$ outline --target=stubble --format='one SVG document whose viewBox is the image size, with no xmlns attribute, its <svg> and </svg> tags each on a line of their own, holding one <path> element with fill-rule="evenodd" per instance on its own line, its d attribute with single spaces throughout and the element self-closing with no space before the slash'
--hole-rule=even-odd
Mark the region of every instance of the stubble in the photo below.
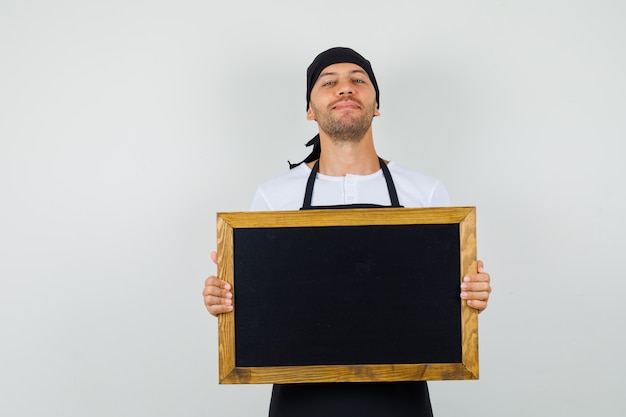
<svg viewBox="0 0 626 417">
<path fill-rule="evenodd" d="M 358 115 L 350 114 L 353 112 L 340 112 L 340 114 L 334 114 L 330 109 L 321 113 L 311 102 L 312 109 L 315 113 L 319 128 L 323 132 L 331 138 L 331 140 L 337 144 L 354 144 L 359 143 L 371 126 L 374 112 L 374 107 L 363 112 Z"/>
</svg>

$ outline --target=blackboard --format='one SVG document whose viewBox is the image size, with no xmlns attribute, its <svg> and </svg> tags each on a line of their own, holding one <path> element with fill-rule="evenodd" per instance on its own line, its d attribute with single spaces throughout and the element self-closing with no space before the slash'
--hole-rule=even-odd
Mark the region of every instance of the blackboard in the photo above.
<svg viewBox="0 0 626 417">
<path fill-rule="evenodd" d="M 456 208 L 434 209 L 370 209 L 270 212 L 218 213 L 218 274 L 233 285 L 235 312 L 220 316 L 220 383 L 272 383 L 346 381 L 373 381 L 477 378 L 477 325 L 474 312 L 459 299 L 461 278 L 475 267 L 475 208 Z"/>
</svg>

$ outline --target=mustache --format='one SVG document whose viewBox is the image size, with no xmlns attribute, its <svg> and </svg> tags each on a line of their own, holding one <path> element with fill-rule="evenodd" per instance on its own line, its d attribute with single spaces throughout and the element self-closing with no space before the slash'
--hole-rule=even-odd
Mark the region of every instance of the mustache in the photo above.
<svg viewBox="0 0 626 417">
<path fill-rule="evenodd" d="M 348 97 L 344 98 L 341 98 L 337 100 L 330 104 L 329 108 L 333 108 L 334 107 L 338 104 L 344 102 L 351 102 L 355 103 L 361 108 L 363 108 L 364 107 L 362 102 L 359 100 L 354 98 Z"/>
</svg>

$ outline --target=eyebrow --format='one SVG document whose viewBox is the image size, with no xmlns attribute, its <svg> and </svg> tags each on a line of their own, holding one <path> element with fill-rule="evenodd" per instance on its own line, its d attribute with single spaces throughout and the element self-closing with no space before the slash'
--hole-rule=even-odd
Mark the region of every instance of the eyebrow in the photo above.
<svg viewBox="0 0 626 417">
<path fill-rule="evenodd" d="M 327 76 L 331 76 L 339 74 L 336 72 L 322 72 L 318 77 L 318 79 Z M 367 75 L 367 74 L 364 70 L 356 69 L 348 72 L 349 74 L 353 74 L 357 73 L 358 74 Z"/>
</svg>

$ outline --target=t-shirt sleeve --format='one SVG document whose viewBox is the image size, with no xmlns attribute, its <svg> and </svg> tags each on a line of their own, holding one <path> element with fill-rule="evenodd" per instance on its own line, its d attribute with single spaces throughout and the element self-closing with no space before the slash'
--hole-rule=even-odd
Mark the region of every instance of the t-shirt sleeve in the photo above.
<svg viewBox="0 0 626 417">
<path fill-rule="evenodd" d="M 451 205 L 449 194 L 447 190 L 441 181 L 437 181 L 433 189 L 430 200 L 430 207 L 447 207 Z"/>
<path fill-rule="evenodd" d="M 261 187 L 258 187 L 256 191 L 251 204 L 250 211 L 270 211 L 271 208 L 263 192 Z"/>
</svg>

